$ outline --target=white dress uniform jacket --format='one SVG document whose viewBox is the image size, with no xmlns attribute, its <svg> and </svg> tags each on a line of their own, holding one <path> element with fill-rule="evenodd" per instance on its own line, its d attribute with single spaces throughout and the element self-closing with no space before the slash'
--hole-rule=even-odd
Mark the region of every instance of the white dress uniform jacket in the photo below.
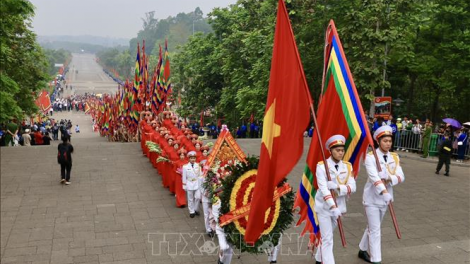
<svg viewBox="0 0 470 264">
<path fill-rule="evenodd" d="M 331 180 L 333 182 L 337 184 L 340 187 L 339 194 L 336 190 L 336 200 L 338 208 L 344 213 L 347 211 L 346 204 L 347 196 L 356 191 L 356 183 L 352 171 L 352 165 L 348 162 L 339 161 L 339 163 L 335 163 L 331 157 L 327 159 Z M 319 162 L 317 165 L 316 174 L 318 189 L 315 198 L 315 211 L 319 214 L 330 214 L 330 208 L 334 205 L 334 201 L 330 191 L 327 186 L 328 180 L 323 162 Z M 336 170 L 335 165 L 338 165 L 338 170 Z"/>
<path fill-rule="evenodd" d="M 364 188 L 363 199 L 363 204 L 367 206 L 373 205 L 378 206 L 386 206 L 386 204 L 382 197 L 381 192 L 386 188 L 391 195 L 393 201 L 393 186 L 398 184 L 404 182 L 405 178 L 404 174 L 400 165 L 400 160 L 398 154 L 392 152 L 384 153 L 379 149 L 377 149 L 377 155 L 380 163 L 381 169 L 387 173 L 391 181 L 384 185 L 378 172 L 375 158 L 372 152 L 368 153 L 365 160 L 365 165 L 368 175 L 368 179 Z M 384 156 L 386 156 L 387 161 L 386 162 Z"/>
<path fill-rule="evenodd" d="M 330 208 L 334 205 L 333 198 L 331 194 L 331 190 L 328 189 L 327 184 L 328 180 L 323 162 L 317 163 L 316 175 L 318 190 L 315 197 L 315 209 L 318 219 L 321 232 L 321 244 L 315 255 L 315 260 L 324 264 L 335 264 L 333 252 L 333 232 L 337 225 L 337 219 L 332 216 Z M 349 162 L 340 161 L 336 164 L 330 156 L 327 160 L 331 181 L 337 184 L 339 188 L 333 192 L 335 193 L 337 206 L 343 214 L 347 211 L 346 204 L 348 196 L 356 191 L 356 184 L 353 173 L 352 166 Z"/>
<path fill-rule="evenodd" d="M 188 191 L 192 191 L 199 190 L 200 186 L 200 178 L 202 177 L 202 173 L 201 168 L 199 164 L 195 163 L 193 164 L 189 163 L 183 166 L 183 177 L 182 175 L 183 187 Z"/>
</svg>

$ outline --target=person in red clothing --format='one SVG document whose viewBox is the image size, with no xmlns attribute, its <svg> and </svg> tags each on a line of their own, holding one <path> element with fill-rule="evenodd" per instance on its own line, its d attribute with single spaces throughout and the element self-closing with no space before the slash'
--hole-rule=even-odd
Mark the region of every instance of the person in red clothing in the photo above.
<svg viewBox="0 0 470 264">
<path fill-rule="evenodd" d="M 191 135 L 191 140 L 194 145 L 198 139 L 198 135 L 194 134 Z"/>
<path fill-rule="evenodd" d="M 203 157 L 201 161 L 200 160 L 201 166 L 204 166 L 209 154 L 210 148 L 207 146 L 203 146 L 200 148 L 201 154 L 202 152 L 202 157 Z"/>
<path fill-rule="evenodd" d="M 156 161 L 159 156 L 159 154 L 155 152 L 150 152 L 148 157 L 154 168 L 157 168 L 157 164 Z M 160 134 L 158 130 L 158 128 L 157 127 L 154 133 L 151 133 L 150 141 L 154 142 L 154 143 L 158 144 L 160 138 Z"/>
<path fill-rule="evenodd" d="M 169 111 L 163 111 L 163 118 L 164 118 L 163 122 L 163 126 L 167 127 L 168 128 L 172 126 L 171 117 L 171 112 Z"/>
<path fill-rule="evenodd" d="M 166 157 L 165 147 L 168 145 L 167 140 L 168 136 L 168 132 L 163 126 L 160 131 L 160 136 L 158 144 L 161 150 L 160 156 Z M 157 162 L 157 169 L 162 178 L 162 183 L 164 187 L 168 187 L 167 186 L 166 176 L 164 171 L 165 170 L 165 166 L 163 162 L 159 162 L 158 164 Z"/>
<path fill-rule="evenodd" d="M 158 122 L 155 120 L 151 120 L 150 123 L 150 128 L 148 133 L 146 137 L 148 138 L 145 140 L 150 141 L 156 143 L 155 138 L 155 134 L 159 135 L 159 132 L 158 127 L 159 129 Z M 155 157 L 156 152 L 149 152 L 147 147 L 147 156 L 152 164 L 154 163 L 153 160 Z"/>
<path fill-rule="evenodd" d="M 35 132 L 34 135 L 35 144 L 38 145 L 43 145 L 44 141 L 43 143 L 43 136 L 42 134 L 39 130 Z"/>
<path fill-rule="evenodd" d="M 173 167 L 173 162 L 179 159 L 178 158 L 177 150 L 174 149 L 175 141 L 173 140 L 173 136 L 169 136 L 168 141 L 168 148 L 166 149 L 165 150 L 167 154 L 167 158 L 169 159 L 169 162 L 166 162 L 166 170 L 168 182 L 168 186 L 171 193 L 175 193 L 175 185 L 174 183 L 175 179 L 175 175 Z"/>
<path fill-rule="evenodd" d="M 198 163 L 203 159 L 202 152 L 201 154 L 202 141 L 196 140 L 194 144 L 195 149 L 196 153 L 196 158 Z"/>
<path fill-rule="evenodd" d="M 142 120 L 141 123 L 142 130 L 141 131 L 141 147 L 144 155 L 147 156 L 149 155 L 149 150 L 146 144 L 147 141 L 150 140 L 151 132 L 152 134 L 154 130 L 153 128 L 146 120 Z"/>
<path fill-rule="evenodd" d="M 183 208 L 187 205 L 186 192 L 183 188 L 182 177 L 182 166 L 188 163 L 187 157 L 186 159 L 187 151 L 184 149 L 180 149 L 178 152 L 179 157 L 178 161 L 174 163 L 175 173 L 176 171 L 175 184 L 175 188 L 176 206 L 182 208 Z"/>
<path fill-rule="evenodd" d="M 170 155 L 170 152 L 174 149 L 171 145 L 173 141 L 173 137 L 169 135 L 168 131 L 165 131 L 165 137 L 166 141 L 162 142 L 161 148 L 162 150 L 162 156 L 168 159 L 169 159 Z M 168 162 L 161 162 L 162 170 L 163 183 L 164 187 L 170 188 L 172 181 L 171 175 L 169 174 L 169 170 L 171 170 L 171 164 Z M 173 192 L 175 191 L 173 190 L 169 190 Z"/>
<path fill-rule="evenodd" d="M 192 133 L 190 129 L 188 128 L 187 127 L 184 133 L 187 139 L 190 140 L 191 140 L 191 135 Z"/>
</svg>

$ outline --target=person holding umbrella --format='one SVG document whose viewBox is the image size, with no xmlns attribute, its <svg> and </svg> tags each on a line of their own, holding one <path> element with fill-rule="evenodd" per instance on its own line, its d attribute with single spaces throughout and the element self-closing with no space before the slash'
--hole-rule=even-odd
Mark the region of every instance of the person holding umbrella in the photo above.
<svg viewBox="0 0 470 264">
<path fill-rule="evenodd" d="M 457 135 L 454 135 L 454 132 L 456 132 L 456 130 L 461 128 L 462 126 L 457 120 L 450 118 L 446 118 L 442 120 L 447 124 L 446 132 L 447 131 L 450 133 L 451 141 L 454 141 Z M 455 149 L 458 147 L 454 146 L 454 150 Z"/>
</svg>

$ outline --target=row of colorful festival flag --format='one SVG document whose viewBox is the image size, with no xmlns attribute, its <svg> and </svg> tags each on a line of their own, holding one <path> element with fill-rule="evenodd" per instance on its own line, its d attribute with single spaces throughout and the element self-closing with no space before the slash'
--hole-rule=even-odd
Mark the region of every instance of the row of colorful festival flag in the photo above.
<svg viewBox="0 0 470 264">
<path fill-rule="evenodd" d="M 148 69 L 149 57 L 145 52 L 145 39 L 140 50 L 140 43 L 137 47 L 133 82 L 127 80 L 122 87 L 119 85 L 118 90 L 114 95 L 104 94 L 102 98 L 94 97 L 90 97 L 86 103 L 85 112 L 92 114 L 98 127 L 102 128 L 100 132 L 103 135 L 110 134 L 120 126 L 124 125 L 131 136 L 137 133 L 140 112 L 146 109 L 150 109 L 155 116 L 162 112 L 171 93 L 171 79 L 170 60 L 167 41 L 165 41 L 164 54 L 160 45 L 158 62 L 151 74 Z"/>
</svg>

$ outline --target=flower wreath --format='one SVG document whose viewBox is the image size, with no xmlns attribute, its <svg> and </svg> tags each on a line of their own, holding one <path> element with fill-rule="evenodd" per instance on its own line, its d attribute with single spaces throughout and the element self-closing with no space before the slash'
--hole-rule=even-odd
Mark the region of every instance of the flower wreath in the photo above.
<svg viewBox="0 0 470 264">
<path fill-rule="evenodd" d="M 257 242 L 253 245 L 247 245 L 244 240 L 245 230 L 247 226 L 247 220 L 248 216 L 242 217 L 223 226 L 228 242 L 238 249 L 242 252 L 255 253 L 261 253 L 273 246 L 277 245 L 280 237 L 283 232 L 289 228 L 293 221 L 292 209 L 294 201 L 294 193 L 290 189 L 272 204 L 271 208 L 267 210 L 266 214 L 264 230 Z M 256 157 L 247 157 L 247 163 L 239 163 L 226 168 L 232 173 L 220 181 L 224 191 L 217 195 L 221 203 L 221 207 L 220 212 L 222 216 L 251 202 L 251 198 L 253 193 L 259 159 Z M 277 186 L 280 188 L 287 185 L 285 179 Z"/>
</svg>

